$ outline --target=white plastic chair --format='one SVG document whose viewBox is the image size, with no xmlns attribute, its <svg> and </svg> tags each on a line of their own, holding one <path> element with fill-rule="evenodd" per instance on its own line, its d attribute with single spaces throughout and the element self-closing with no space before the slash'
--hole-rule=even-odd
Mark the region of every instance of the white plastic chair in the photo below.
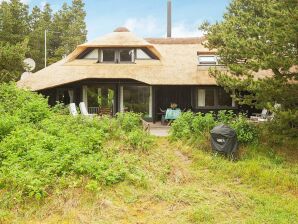
<svg viewBox="0 0 298 224">
<path fill-rule="evenodd" d="M 77 116 L 78 114 L 75 103 L 70 103 L 69 106 L 69 110 L 71 115 L 73 116 Z"/>
<path fill-rule="evenodd" d="M 267 119 L 268 115 L 268 110 L 264 108 L 261 113 L 257 114 L 259 113 L 252 114 L 255 116 L 250 116 L 250 118 L 251 120 L 262 121 L 265 119 Z"/>
<path fill-rule="evenodd" d="M 86 106 L 84 102 L 80 102 L 79 107 L 82 115 L 90 117 L 94 117 L 96 115 L 94 114 L 89 114 L 87 110 Z"/>
</svg>

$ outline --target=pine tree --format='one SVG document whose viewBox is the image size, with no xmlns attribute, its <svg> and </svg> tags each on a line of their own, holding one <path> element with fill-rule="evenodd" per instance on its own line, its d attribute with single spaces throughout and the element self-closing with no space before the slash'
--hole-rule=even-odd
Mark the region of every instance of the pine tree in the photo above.
<svg viewBox="0 0 298 224">
<path fill-rule="evenodd" d="M 28 49 L 27 48 L 27 42 L 25 39 L 24 42 L 12 45 L 7 42 L 0 41 L 0 83 L 5 82 L 13 81 L 17 81 L 20 77 L 24 70 L 23 67 L 23 61 L 25 57 L 25 54 Z"/>
<path fill-rule="evenodd" d="M 82 0 L 73 0 L 72 4 L 73 5 L 69 6 L 65 3 L 63 4 L 62 9 L 57 12 L 54 16 L 54 20 L 53 24 L 55 25 L 55 31 L 58 32 L 53 41 L 51 48 L 54 49 L 54 57 L 51 59 L 54 61 L 61 59 L 65 55 L 71 53 L 76 47 L 78 45 L 85 42 L 87 33 L 86 27 L 85 20 L 86 13 L 84 9 L 84 4 Z"/>
<path fill-rule="evenodd" d="M 30 16 L 30 29 L 31 31 L 29 37 L 29 43 L 30 51 L 28 54 L 28 56 L 34 59 L 36 63 L 36 70 L 39 70 L 44 67 L 44 32 L 50 28 L 51 28 L 52 24 L 52 10 L 49 4 L 46 4 L 43 9 L 42 11 L 37 7 L 35 6 L 32 10 L 32 12 Z M 49 32 L 47 36 L 47 42 L 50 43 L 53 35 Z"/>
<path fill-rule="evenodd" d="M 239 103 L 254 105 L 260 108 L 266 108 L 274 110 L 274 104 L 281 104 L 282 106 L 279 116 L 282 117 L 279 127 L 294 127 L 298 128 L 298 67 L 298 7 L 297 0 L 289 0 L 285 1 L 275 0 L 233 0 L 228 8 L 223 21 L 212 25 L 207 23 L 203 24 L 201 28 L 207 33 L 208 42 L 207 47 L 211 49 L 217 49 L 222 61 L 229 69 L 229 74 L 219 70 L 211 70 L 211 74 L 217 79 L 217 83 L 231 92 L 239 93 L 235 96 Z M 256 80 L 253 72 L 257 72 L 261 70 L 271 70 L 273 74 L 272 77 Z M 245 91 L 247 91 L 254 94 L 245 95 L 240 93 Z"/>
<path fill-rule="evenodd" d="M 29 16 L 28 7 L 25 3 L 24 5 L 20 0 L 12 0 L 8 2 L 4 1 L 0 4 L 0 22 L 1 26 L 0 31 L 0 41 L 4 41 L 10 43 L 10 44 L 14 44 L 22 42 L 28 36 L 29 32 Z"/>
<path fill-rule="evenodd" d="M 36 63 L 36 72 L 44 67 L 44 33 L 47 29 L 47 65 L 59 61 L 65 55 L 73 51 L 77 45 L 86 41 L 86 30 L 85 19 L 86 13 L 84 10 L 84 4 L 82 0 L 73 0 L 72 5 L 68 6 L 65 2 L 59 11 L 53 15 L 50 5 L 46 4 L 42 10 L 36 6 L 32 9 L 30 16 L 28 6 L 19 0 L 12 0 L 8 1 L 1 1 L 0 6 L 0 80 L 4 81 L 15 80 L 24 71 L 22 62 L 25 57 L 30 57 L 34 59 Z"/>
</svg>

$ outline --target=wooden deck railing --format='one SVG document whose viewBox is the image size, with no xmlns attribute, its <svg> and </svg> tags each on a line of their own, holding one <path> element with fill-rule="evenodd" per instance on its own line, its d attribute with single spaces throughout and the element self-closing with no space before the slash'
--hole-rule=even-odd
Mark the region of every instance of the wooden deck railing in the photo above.
<svg viewBox="0 0 298 224">
<path fill-rule="evenodd" d="M 99 107 L 88 107 L 88 113 L 91 114 L 99 114 Z"/>
</svg>

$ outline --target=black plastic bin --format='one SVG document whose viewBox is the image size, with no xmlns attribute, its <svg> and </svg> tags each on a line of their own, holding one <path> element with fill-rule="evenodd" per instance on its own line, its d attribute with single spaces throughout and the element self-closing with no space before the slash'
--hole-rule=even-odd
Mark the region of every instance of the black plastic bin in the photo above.
<svg viewBox="0 0 298 224">
<path fill-rule="evenodd" d="M 220 125 L 215 127 L 210 131 L 211 137 L 211 144 L 213 151 L 222 153 L 228 155 L 230 155 L 235 154 L 238 148 L 238 144 L 237 135 L 235 131 L 233 129 L 226 125 Z"/>
</svg>

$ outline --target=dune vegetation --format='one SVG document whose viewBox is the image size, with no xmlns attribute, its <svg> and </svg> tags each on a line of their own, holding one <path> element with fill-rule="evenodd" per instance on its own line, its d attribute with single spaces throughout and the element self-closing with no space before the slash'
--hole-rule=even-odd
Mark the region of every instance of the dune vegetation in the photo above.
<svg viewBox="0 0 298 224">
<path fill-rule="evenodd" d="M 1 84 L 0 92 L 0 223 L 220 223 L 298 223 L 298 169 L 297 138 L 282 138 L 269 134 L 267 125 L 251 126 L 241 117 L 224 111 L 215 119 L 208 115 L 185 113 L 172 125 L 170 138 L 153 137 L 143 131 L 140 122 L 140 115 L 131 113 L 119 114 L 114 118 L 105 117 L 101 118 L 71 117 L 62 104 L 50 109 L 46 100 L 40 95 L 16 88 L 14 84 Z M 237 159 L 233 160 L 211 152 L 208 134 L 209 129 L 219 122 L 228 123 L 238 131 L 241 144 Z"/>
</svg>

